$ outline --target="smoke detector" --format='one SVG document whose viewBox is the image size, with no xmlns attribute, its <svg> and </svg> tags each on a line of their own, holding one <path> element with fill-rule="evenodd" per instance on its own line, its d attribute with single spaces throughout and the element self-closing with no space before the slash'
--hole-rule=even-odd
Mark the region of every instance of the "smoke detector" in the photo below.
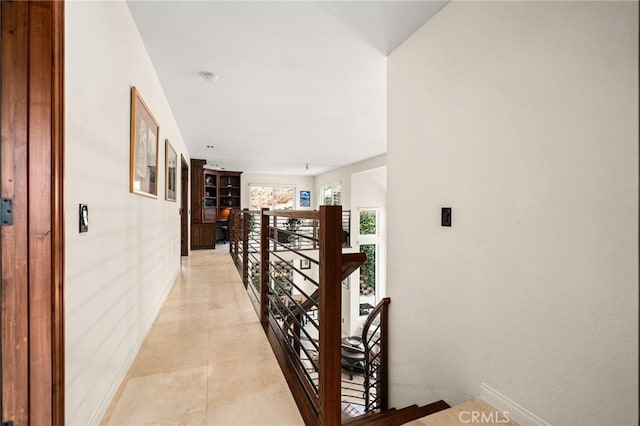
<svg viewBox="0 0 640 426">
<path fill-rule="evenodd" d="M 219 75 L 215 73 L 208 71 L 199 71 L 198 74 L 199 76 L 209 83 L 217 83 L 219 79 Z"/>
</svg>

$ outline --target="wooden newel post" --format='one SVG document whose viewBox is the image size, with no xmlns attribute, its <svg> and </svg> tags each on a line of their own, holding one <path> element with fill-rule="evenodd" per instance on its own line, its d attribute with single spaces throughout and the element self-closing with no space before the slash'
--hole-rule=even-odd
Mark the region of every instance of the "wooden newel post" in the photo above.
<svg viewBox="0 0 640 426">
<path fill-rule="evenodd" d="M 380 393 L 381 397 L 380 402 L 380 410 L 386 410 L 389 408 L 388 393 L 388 362 L 388 356 L 389 351 L 388 340 L 389 319 L 388 321 L 390 297 L 384 298 L 385 303 L 381 313 L 381 346 L 380 350 L 382 355 L 380 377 L 381 375 L 380 386 L 381 388 Z"/>
<path fill-rule="evenodd" d="M 270 267 L 269 262 L 269 216 L 265 215 L 265 211 L 268 211 L 268 208 L 263 208 L 261 214 L 261 219 L 260 248 L 261 252 L 260 259 L 260 320 L 262 324 L 268 324 L 268 303 L 269 281 L 269 276 L 268 272 Z"/>
<path fill-rule="evenodd" d="M 319 285 L 320 294 L 319 309 L 319 393 L 320 404 L 319 425 L 339 425 L 341 421 L 341 282 L 342 259 L 341 224 L 342 206 L 320 206 L 320 212 Z"/>
<path fill-rule="evenodd" d="M 251 218 L 250 214 L 248 209 L 244 209 L 242 213 L 242 259 L 242 280 L 246 289 L 249 283 L 248 274 L 248 269 L 249 235 L 249 226 Z"/>
<path fill-rule="evenodd" d="M 233 220 L 233 235 L 234 247 L 233 245 L 234 251 L 234 257 L 236 260 L 236 265 L 238 261 L 238 241 L 240 221 L 240 211 L 236 209 L 232 209 L 233 213 L 234 213 Z"/>
</svg>

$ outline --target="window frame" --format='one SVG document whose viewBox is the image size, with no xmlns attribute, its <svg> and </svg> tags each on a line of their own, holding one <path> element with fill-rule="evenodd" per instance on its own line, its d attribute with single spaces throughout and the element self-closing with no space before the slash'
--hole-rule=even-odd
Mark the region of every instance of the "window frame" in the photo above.
<svg viewBox="0 0 640 426">
<path fill-rule="evenodd" d="M 321 205 L 342 205 L 342 182 L 336 182 L 322 187 L 322 197 L 320 201 Z M 325 203 L 326 198 L 325 194 L 327 190 L 331 190 L 331 203 Z M 340 198 L 337 204 L 335 201 L 335 188 L 339 186 L 339 190 Z"/>
</svg>

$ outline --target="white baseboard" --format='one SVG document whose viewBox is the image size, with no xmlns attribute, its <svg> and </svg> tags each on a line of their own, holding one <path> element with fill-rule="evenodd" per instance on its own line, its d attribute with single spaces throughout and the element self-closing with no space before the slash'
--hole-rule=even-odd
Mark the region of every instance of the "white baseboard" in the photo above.
<svg viewBox="0 0 640 426">
<path fill-rule="evenodd" d="M 522 426 L 551 426 L 550 424 L 517 403 L 484 383 L 481 383 L 480 388 L 480 393 L 479 398 L 502 412 L 507 411 L 510 419 Z"/>
<path fill-rule="evenodd" d="M 180 265 L 175 272 L 161 299 L 153 314 L 144 326 L 144 332 L 142 337 L 132 349 L 116 375 L 109 389 L 89 420 L 88 425 L 99 425 L 102 421 L 111 403 L 134 361 L 159 313 L 176 281 L 181 270 Z"/>
</svg>

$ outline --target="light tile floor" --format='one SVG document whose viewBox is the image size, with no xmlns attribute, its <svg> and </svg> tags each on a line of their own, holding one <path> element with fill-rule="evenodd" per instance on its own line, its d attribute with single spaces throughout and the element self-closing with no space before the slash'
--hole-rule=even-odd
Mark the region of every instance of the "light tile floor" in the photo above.
<svg viewBox="0 0 640 426">
<path fill-rule="evenodd" d="M 189 257 L 184 257 L 181 274 L 170 293 L 135 360 L 102 421 L 102 426 L 129 425 L 300 425 L 304 424 L 286 382 L 228 253 L 228 247 L 222 246 L 215 250 L 192 251 Z"/>
</svg>

